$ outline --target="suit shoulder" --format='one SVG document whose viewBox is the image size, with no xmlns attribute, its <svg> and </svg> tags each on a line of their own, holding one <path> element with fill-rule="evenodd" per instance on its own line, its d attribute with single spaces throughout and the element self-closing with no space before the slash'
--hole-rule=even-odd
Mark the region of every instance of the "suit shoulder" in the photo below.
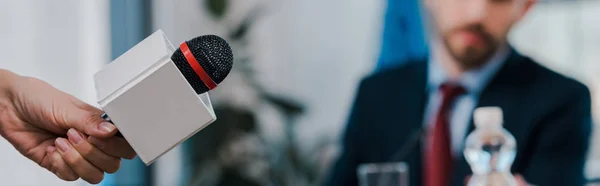
<svg viewBox="0 0 600 186">
<path fill-rule="evenodd" d="M 397 82 L 409 79 L 413 77 L 417 73 L 426 73 L 426 63 L 423 61 L 410 61 L 397 66 L 380 70 L 367 76 L 363 78 L 361 82 L 361 86 L 375 86 L 392 82 Z"/>
<path fill-rule="evenodd" d="M 590 97 L 590 92 L 587 86 L 581 82 L 577 80 L 550 69 L 531 59 L 527 57 L 526 64 L 526 69 L 525 73 L 533 75 L 533 81 L 544 89 L 564 92 L 566 95 L 564 96 L 583 96 Z"/>
</svg>

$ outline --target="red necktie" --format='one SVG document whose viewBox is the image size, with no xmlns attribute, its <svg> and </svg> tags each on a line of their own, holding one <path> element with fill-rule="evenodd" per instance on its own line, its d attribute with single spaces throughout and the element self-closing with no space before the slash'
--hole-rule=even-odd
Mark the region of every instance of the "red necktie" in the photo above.
<svg viewBox="0 0 600 186">
<path fill-rule="evenodd" d="M 427 138 L 425 156 L 425 165 L 424 186 L 445 186 L 449 185 L 452 166 L 451 141 L 450 137 L 449 118 L 451 107 L 456 98 L 466 91 L 460 86 L 449 84 L 444 84 L 440 86 L 440 91 L 442 95 L 442 101 L 435 119 L 434 127 L 430 129 Z"/>
</svg>

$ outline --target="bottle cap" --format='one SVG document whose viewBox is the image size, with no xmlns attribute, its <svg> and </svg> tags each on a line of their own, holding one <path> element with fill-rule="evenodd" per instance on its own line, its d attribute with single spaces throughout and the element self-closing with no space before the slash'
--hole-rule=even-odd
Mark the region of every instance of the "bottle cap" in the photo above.
<svg viewBox="0 0 600 186">
<path fill-rule="evenodd" d="M 474 110 L 474 122 L 477 128 L 501 128 L 503 123 L 503 113 L 501 108 L 499 107 L 480 107 Z"/>
</svg>

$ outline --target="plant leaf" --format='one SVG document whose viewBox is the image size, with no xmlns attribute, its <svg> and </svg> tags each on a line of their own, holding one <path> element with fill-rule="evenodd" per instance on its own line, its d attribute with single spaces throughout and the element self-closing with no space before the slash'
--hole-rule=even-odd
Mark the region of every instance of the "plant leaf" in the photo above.
<svg viewBox="0 0 600 186">
<path fill-rule="evenodd" d="M 217 18 L 222 18 L 225 14 L 226 11 L 228 7 L 228 0 L 205 0 L 205 3 L 207 8 L 212 15 Z"/>
</svg>

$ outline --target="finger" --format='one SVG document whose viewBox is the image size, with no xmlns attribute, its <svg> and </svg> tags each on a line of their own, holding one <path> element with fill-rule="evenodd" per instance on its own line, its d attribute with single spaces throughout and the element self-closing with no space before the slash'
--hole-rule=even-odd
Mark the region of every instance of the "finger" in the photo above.
<svg viewBox="0 0 600 186">
<path fill-rule="evenodd" d="M 54 147 L 50 147 L 47 149 L 47 153 L 49 157 L 49 161 L 50 165 L 49 170 L 55 174 L 58 177 L 63 180 L 68 181 L 74 181 L 78 179 L 79 179 L 79 177 L 62 158 L 60 154 L 56 151 Z"/>
<path fill-rule="evenodd" d="M 52 172 L 51 167 L 52 169 L 51 160 L 51 154 L 55 151 L 55 147 L 53 146 L 54 142 L 55 141 L 51 141 L 52 143 L 52 145 L 46 147 L 45 152 L 46 152 L 42 161 L 39 165 L 45 168 L 51 172 Z"/>
<path fill-rule="evenodd" d="M 99 115 L 94 114 L 89 112 L 87 113 L 83 113 L 77 118 L 67 125 L 67 127 L 76 129 L 88 135 L 93 136 L 100 138 L 108 138 L 115 135 L 117 131 L 115 125 L 111 123 L 106 121 Z M 77 115 L 72 117 L 78 117 Z"/>
<path fill-rule="evenodd" d="M 123 138 L 117 137 L 113 137 L 105 139 L 100 139 L 92 136 L 88 136 L 88 141 L 93 144 L 107 154 L 113 156 L 129 159 L 133 159 L 137 155 L 128 142 Z"/>
<path fill-rule="evenodd" d="M 99 114 L 103 112 L 103 111 L 91 105 L 90 105 L 83 101 L 73 96 L 71 96 L 70 100 L 75 106 L 84 110 L 90 111 L 95 113 L 99 113 Z"/>
<path fill-rule="evenodd" d="M 62 158 L 74 171 L 78 175 L 83 179 L 88 182 L 92 184 L 96 184 L 100 182 L 104 178 L 104 173 L 81 156 L 78 151 L 74 149 L 74 148 L 67 139 L 61 138 L 57 138 L 55 144 Z"/>
<path fill-rule="evenodd" d="M 109 122 L 105 121 L 101 116 L 103 112 L 102 111 L 75 98 L 72 98 L 68 106 L 61 107 L 58 109 L 56 111 L 57 118 L 63 118 L 57 121 L 65 128 L 74 128 L 88 135 L 89 135 L 101 138 L 107 138 L 115 135 L 117 131 L 115 126 Z"/>
<path fill-rule="evenodd" d="M 68 138 L 71 143 L 78 152 L 87 160 L 95 166 L 105 172 L 109 173 L 113 173 L 117 171 L 120 167 L 121 159 L 117 157 L 110 156 L 103 152 L 93 145 L 86 140 L 86 136 L 82 134 L 74 129 L 69 129 L 67 133 Z"/>
</svg>

